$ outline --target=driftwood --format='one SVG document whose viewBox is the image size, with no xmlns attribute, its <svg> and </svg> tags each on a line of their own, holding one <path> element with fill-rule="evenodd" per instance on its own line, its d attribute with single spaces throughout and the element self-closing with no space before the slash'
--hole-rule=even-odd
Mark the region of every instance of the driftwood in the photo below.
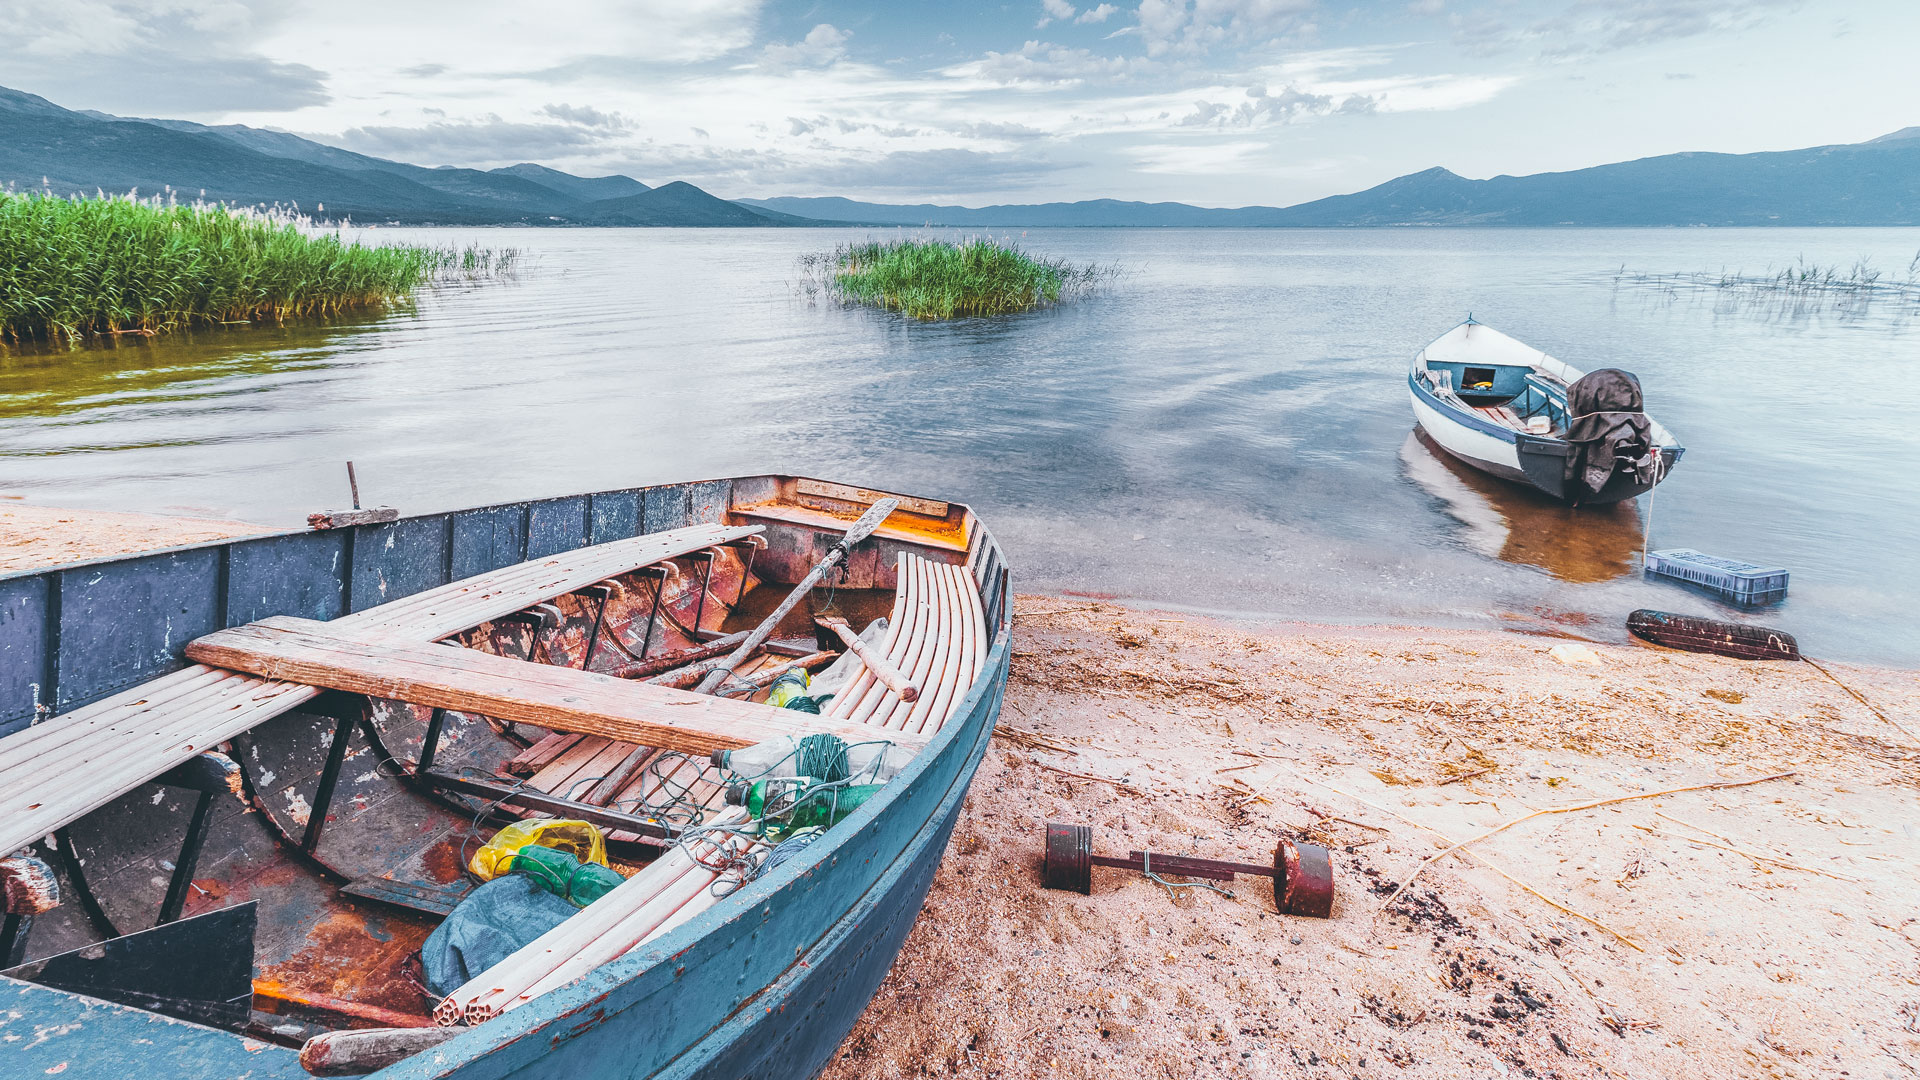
<svg viewBox="0 0 1920 1080">
<path fill-rule="evenodd" d="M 343 528 L 363 525 L 387 523 L 397 521 L 400 514 L 396 507 L 378 507 L 367 509 L 337 510 L 308 514 L 308 524 L 311 529 L 320 530 Z"/>
<path fill-rule="evenodd" d="M 301 1066 L 314 1076 L 355 1076 L 373 1072 L 443 1043 L 460 1033 L 458 1029 L 439 1027 L 420 1028 L 386 1028 L 327 1032 L 309 1039 L 300 1050 Z"/>
<path fill-rule="evenodd" d="M 714 657 L 729 651 L 746 639 L 748 633 L 743 631 L 687 648 L 624 662 L 604 673 L 620 678 L 633 679 L 647 679 L 697 661 Z"/>
</svg>

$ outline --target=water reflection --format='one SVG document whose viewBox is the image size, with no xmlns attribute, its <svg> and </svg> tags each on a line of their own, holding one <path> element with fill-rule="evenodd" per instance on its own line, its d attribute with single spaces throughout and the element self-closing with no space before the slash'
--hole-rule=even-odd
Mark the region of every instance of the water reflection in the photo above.
<svg viewBox="0 0 1920 1080">
<path fill-rule="evenodd" d="M 1634 500 L 1600 506 L 1574 508 L 1526 487 L 1490 476 L 1453 459 L 1416 427 L 1400 446 L 1400 457 L 1407 476 L 1444 503 L 1446 512 L 1464 526 L 1462 538 L 1471 549 L 1503 561 L 1540 567 L 1561 580 L 1582 583 L 1608 581 L 1630 574 L 1637 564 L 1642 537 L 1640 517 Z"/>
</svg>

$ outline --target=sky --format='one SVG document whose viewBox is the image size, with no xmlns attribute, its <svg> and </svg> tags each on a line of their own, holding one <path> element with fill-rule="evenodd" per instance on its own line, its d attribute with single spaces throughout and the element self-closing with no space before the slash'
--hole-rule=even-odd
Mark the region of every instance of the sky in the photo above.
<svg viewBox="0 0 1920 1080">
<path fill-rule="evenodd" d="M 725 197 L 837 195 L 882 202 L 1011 203 L 1108 197 L 1217 206 L 1284 205 L 1356 190 L 1438 165 L 1470 178 L 1554 171 L 1679 151 L 1750 152 L 1859 141 L 1920 123 L 1920 3 L 1913 0 L 1408 0 L 1338 3 L 1331 0 L 1024 0 L 1003 4 L 768 2 L 761 0 L 268 0 L 0 1 L 0 83 L 75 108 L 276 128 L 369 154 L 426 165 L 497 166 L 531 160 L 585 175 L 624 173 L 653 185 L 683 179 Z"/>
</svg>

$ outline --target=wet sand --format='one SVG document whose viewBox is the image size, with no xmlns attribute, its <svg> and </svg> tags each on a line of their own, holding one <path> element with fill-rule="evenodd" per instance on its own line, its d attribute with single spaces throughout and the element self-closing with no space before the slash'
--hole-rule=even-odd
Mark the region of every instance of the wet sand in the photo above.
<svg viewBox="0 0 1920 1080">
<path fill-rule="evenodd" d="M 1020 597 L 1007 705 L 925 909 L 883 988 L 825 1075 L 830 1080 L 943 1074 L 1004 1077 L 1882 1077 L 1920 1070 L 1920 895 L 1914 850 L 1920 835 L 1920 673 L 1831 664 L 1825 667 L 1886 714 L 1885 721 L 1807 663 L 1748 663 L 1636 645 L 1593 645 L 1498 631 L 1234 624 L 1046 597 Z M 1143 849 L 1259 863 L 1283 834 L 1333 846 L 1337 901 L 1330 921 L 1280 917 L 1265 882 L 1240 877 L 1231 898 L 1193 889 L 1178 898 L 1128 871 L 1096 869 L 1090 897 L 1039 888 L 1042 825 L 1049 821 L 1091 824 L 1097 853 Z M 1432 864 L 1391 908 L 1387 897 L 1430 856 L 1533 810 L 1787 773 L 1749 786 L 1687 792 L 1535 818 Z"/>
<path fill-rule="evenodd" d="M 183 545 L 230 537 L 274 531 L 270 527 L 245 522 L 105 511 L 59 509 L 8 501 L 0 501 L 0 573 Z"/>
<path fill-rule="evenodd" d="M 1920 1074 L 1920 801 L 1920 673 L 1827 663 L 1751 663 L 1653 648 L 1496 631 L 1229 623 L 1074 599 L 1022 596 L 1017 603 L 1012 676 L 1000 725 L 922 914 L 882 989 L 824 1075 L 830 1080 L 949 1074 L 998 1077 L 1898 1077 Z M 1039 888 L 1042 825 L 1050 820 L 1093 825 L 1096 852 L 1136 849 L 1262 862 L 1282 834 L 1331 845 L 1337 879 L 1332 920 L 1280 917 L 1264 882 L 1240 878 L 1232 898 L 1194 889 L 1178 897 L 1128 871 L 1096 870 L 1090 897 Z M 0 566 L 12 569 L 258 531 L 245 523 L 54 510 L 0 505 Z M 1689 791 L 1534 818 L 1433 863 L 1391 907 L 1387 898 L 1433 854 L 1535 810 L 1769 777 L 1745 786 Z"/>
</svg>

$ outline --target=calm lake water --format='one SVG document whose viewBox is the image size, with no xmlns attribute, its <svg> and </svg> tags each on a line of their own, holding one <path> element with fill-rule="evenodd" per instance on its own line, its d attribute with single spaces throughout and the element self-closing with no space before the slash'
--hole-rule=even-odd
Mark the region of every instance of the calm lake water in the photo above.
<svg viewBox="0 0 1920 1080">
<path fill-rule="evenodd" d="M 1920 315 L 1911 304 L 1801 311 L 1615 279 L 1618 269 L 1663 273 L 1870 260 L 1899 277 L 1920 249 L 1920 230 L 1031 230 L 1022 242 L 1035 251 L 1125 268 L 1105 294 L 1054 312 L 927 327 L 882 314 L 811 305 L 796 292 L 796 258 L 870 230 L 637 230 L 381 230 L 376 237 L 518 246 L 532 258 L 515 281 L 427 295 L 412 310 L 350 325 L 201 333 L 69 354 L 0 358 L 0 494 L 44 504 L 233 516 L 286 525 L 347 501 L 342 461 L 356 460 L 364 497 L 414 513 L 502 500 L 761 471 L 806 473 L 973 503 L 1010 551 L 1021 590 L 1105 594 L 1201 610 L 1332 621 L 1566 627 L 1612 641 L 1635 606 L 1726 615 L 1713 601 L 1636 573 L 1645 505 L 1568 512 L 1439 459 L 1413 437 L 1403 375 L 1410 355 L 1468 314 L 1582 367 L 1622 366 L 1641 375 L 1651 410 L 1689 449 L 1653 508 L 1654 547 L 1683 546 L 1790 568 L 1793 594 L 1762 617 L 1796 633 L 1812 655 L 1920 666 Z"/>
</svg>

